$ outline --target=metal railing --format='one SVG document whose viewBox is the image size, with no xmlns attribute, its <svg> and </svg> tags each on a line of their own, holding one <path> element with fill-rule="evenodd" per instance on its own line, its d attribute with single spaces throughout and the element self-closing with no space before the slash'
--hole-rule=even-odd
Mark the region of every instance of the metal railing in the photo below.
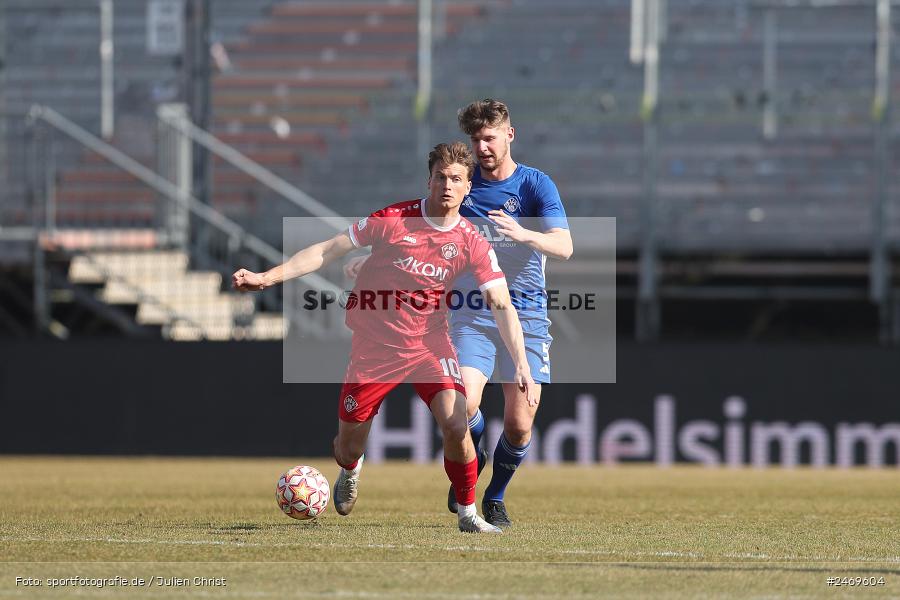
<svg viewBox="0 0 900 600">
<path fill-rule="evenodd" d="M 129 156 L 85 130 L 50 107 L 35 104 L 26 116 L 28 128 L 33 131 L 40 122 L 68 137 L 127 172 L 154 190 L 171 203 L 183 208 L 210 228 L 226 237 L 224 262 L 233 266 L 238 265 L 241 251 L 249 253 L 248 259 L 254 259 L 264 264 L 280 264 L 284 259 L 282 252 L 261 239 L 248 232 L 238 224 L 210 206 L 201 202 L 183 188 L 171 182 Z M 339 335 L 346 335 L 346 330 L 341 322 L 332 315 L 324 315 L 321 319 L 305 319 L 291 322 L 291 326 L 296 326 L 301 332 L 320 338 L 329 338 Z M 301 287 L 318 291 L 328 291 L 339 297 L 343 290 L 319 274 L 313 273 L 303 277 L 300 281 Z M 335 214 L 327 214 L 330 210 L 307 197 L 306 204 L 319 212 L 318 216 L 334 227 L 344 227 L 344 220 Z M 185 132 L 216 146 L 218 141 L 203 132 L 186 127 Z M 45 205 L 46 229 L 51 231 L 56 227 L 53 218 L 53 207 Z M 237 161 L 243 162 L 236 150 L 217 147 Z M 302 193 L 297 190 L 291 193 L 294 198 L 300 198 Z M 52 194 L 45 194 L 45 203 L 51 202 Z M 266 170 L 257 164 L 258 169 Z"/>
<path fill-rule="evenodd" d="M 299 208 L 320 219 L 336 231 L 346 229 L 351 222 L 311 196 L 251 159 L 206 131 L 198 127 L 185 118 L 181 118 L 172 110 L 159 110 L 158 115 L 160 121 L 182 135 L 202 146 L 289 201 Z"/>
</svg>

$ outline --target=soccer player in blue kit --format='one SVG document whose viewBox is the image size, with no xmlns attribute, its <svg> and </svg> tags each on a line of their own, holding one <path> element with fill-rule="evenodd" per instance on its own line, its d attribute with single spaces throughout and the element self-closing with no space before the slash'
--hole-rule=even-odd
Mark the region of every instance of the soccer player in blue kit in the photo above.
<svg viewBox="0 0 900 600">
<path fill-rule="evenodd" d="M 470 192 L 460 208 L 460 213 L 478 227 L 492 245 L 507 279 L 525 336 L 525 346 L 538 400 L 542 385 L 551 382 L 549 350 L 552 340 L 544 297 L 546 256 L 567 260 L 574 250 L 564 208 L 557 188 L 549 176 L 534 168 L 515 163 L 509 150 L 515 137 L 507 106 L 499 100 L 486 99 L 473 102 L 458 113 L 460 129 L 468 136 L 478 163 Z M 513 362 L 502 341 L 490 310 L 477 296 L 478 284 L 461 276 L 453 285 L 467 300 L 450 315 L 450 335 L 456 348 L 466 393 L 470 432 L 477 450 L 479 474 L 487 460 L 479 445 L 485 429 L 484 419 L 479 408 L 484 388 L 497 366 L 504 397 L 504 429 L 493 455 L 493 472 L 482 501 L 484 519 L 499 528 L 509 527 L 511 523 L 504 501 L 506 488 L 529 449 L 532 428 L 538 405 L 530 406 L 515 383 Z M 354 277 L 362 261 L 349 262 L 344 272 Z M 454 490 L 450 488 L 447 507 L 454 513 L 457 509 Z"/>
<path fill-rule="evenodd" d="M 460 208 L 461 214 L 485 228 L 507 278 L 524 332 L 527 355 L 540 398 L 541 384 L 549 384 L 551 380 L 549 349 L 552 340 L 545 302 L 541 301 L 545 286 L 544 272 L 546 256 L 567 260 L 574 250 L 564 208 L 557 187 L 549 176 L 534 168 L 514 162 L 510 153 L 515 134 L 506 104 L 497 100 L 486 99 L 471 103 L 459 113 L 459 127 L 469 138 L 478 163 L 469 196 Z M 485 519 L 496 526 L 507 527 L 511 524 L 504 502 L 506 488 L 529 448 L 537 406 L 530 407 L 513 381 L 513 363 L 498 334 L 496 323 L 484 303 L 465 302 L 459 309 L 451 312 L 451 338 L 456 346 L 466 391 L 470 431 L 477 449 L 486 427 L 479 408 L 484 388 L 493 373 L 496 361 L 504 397 L 504 431 L 493 454 L 493 473 L 481 504 Z M 456 282 L 456 287 L 462 291 L 478 289 L 475 281 Z M 480 465 L 486 460 L 479 451 Z M 451 501 L 448 505 L 452 512 L 456 505 Z"/>
</svg>

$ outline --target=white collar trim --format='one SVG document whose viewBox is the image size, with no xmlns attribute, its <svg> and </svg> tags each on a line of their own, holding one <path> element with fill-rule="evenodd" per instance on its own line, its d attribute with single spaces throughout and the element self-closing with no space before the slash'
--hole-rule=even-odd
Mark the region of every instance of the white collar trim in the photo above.
<svg viewBox="0 0 900 600">
<path fill-rule="evenodd" d="M 433 228 L 442 232 L 446 232 L 451 230 L 458 225 L 461 219 L 461 215 L 458 215 L 456 221 L 450 225 L 441 226 L 434 222 L 426 213 L 426 202 L 427 198 L 423 198 L 420 202 L 422 215 L 425 221 Z"/>
</svg>

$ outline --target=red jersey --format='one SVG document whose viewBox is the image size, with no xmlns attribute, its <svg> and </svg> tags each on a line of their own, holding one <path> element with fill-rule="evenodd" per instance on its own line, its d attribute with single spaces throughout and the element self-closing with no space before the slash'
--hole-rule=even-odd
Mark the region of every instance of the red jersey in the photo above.
<svg viewBox="0 0 900 600">
<path fill-rule="evenodd" d="M 352 225 L 347 232 L 356 247 L 372 246 L 372 254 L 362 267 L 347 306 L 346 323 L 355 335 L 383 345 L 398 348 L 412 348 L 421 346 L 423 337 L 429 334 L 448 331 L 446 309 L 460 307 L 466 300 L 457 292 L 452 292 L 452 282 L 461 273 L 471 271 L 482 292 L 496 285 L 505 284 L 505 278 L 492 248 L 467 219 L 460 217 L 453 225 L 439 226 L 424 214 L 425 199 L 397 203 L 376 212 Z"/>
</svg>

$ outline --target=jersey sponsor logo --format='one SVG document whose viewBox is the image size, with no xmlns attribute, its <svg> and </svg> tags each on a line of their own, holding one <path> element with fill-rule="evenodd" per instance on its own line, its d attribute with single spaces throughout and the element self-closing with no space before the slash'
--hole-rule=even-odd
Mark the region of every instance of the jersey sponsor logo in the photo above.
<svg viewBox="0 0 900 600">
<path fill-rule="evenodd" d="M 518 244 L 504 234 L 497 231 L 496 226 L 493 227 L 489 224 L 480 224 L 478 225 L 473 225 L 473 229 L 476 231 L 487 241 L 494 247 L 507 248 L 514 248 L 518 246 Z"/>
<path fill-rule="evenodd" d="M 353 411 L 358 407 L 358 403 L 355 398 L 351 395 L 347 395 L 344 399 L 344 404 L 345 412 L 349 413 Z"/>
<path fill-rule="evenodd" d="M 449 268 L 436 266 L 433 264 L 417 260 L 413 256 L 401 259 L 395 259 L 393 263 L 394 266 L 406 272 L 431 278 L 443 281 L 447 278 L 450 272 Z"/>
<path fill-rule="evenodd" d="M 504 203 L 504 208 L 507 212 L 512 213 L 518 212 L 520 208 L 520 204 L 517 198 L 511 197 Z"/>
<path fill-rule="evenodd" d="M 403 241 L 408 243 L 415 244 L 417 240 L 416 239 L 415 237 L 408 235 L 407 235 L 403 237 Z"/>
<path fill-rule="evenodd" d="M 458 249 L 455 243 L 450 242 L 442 246 L 441 250 L 441 254 L 444 259 L 449 260 L 455 258 L 458 254 Z"/>
<path fill-rule="evenodd" d="M 473 228 L 484 237 L 487 241 L 492 243 L 497 242 L 507 242 L 511 241 L 508 237 L 503 234 L 496 231 L 496 228 L 492 228 L 488 223 L 483 224 L 473 225 Z"/>
<path fill-rule="evenodd" d="M 367 217 L 360 219 L 357 223 L 357 228 L 360 232 L 361 231 L 366 227 L 368 217 Z"/>
</svg>

